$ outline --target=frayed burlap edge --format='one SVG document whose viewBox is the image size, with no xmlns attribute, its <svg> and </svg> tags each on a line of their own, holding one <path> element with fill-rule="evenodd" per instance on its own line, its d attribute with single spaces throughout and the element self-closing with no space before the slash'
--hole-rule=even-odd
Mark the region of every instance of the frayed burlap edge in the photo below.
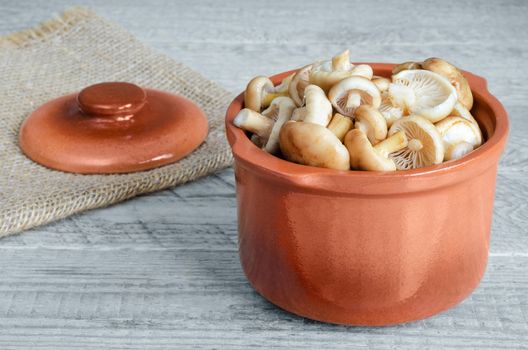
<svg viewBox="0 0 528 350">
<path fill-rule="evenodd" d="M 62 13 L 31 28 L 26 29 L 3 36 L 0 36 L 0 47 L 19 47 L 31 45 L 33 42 L 45 40 L 51 35 L 60 32 L 66 31 L 73 26 L 80 20 L 91 17 L 96 16 L 94 12 L 86 8 L 80 6 L 76 6 L 62 12 Z"/>
</svg>

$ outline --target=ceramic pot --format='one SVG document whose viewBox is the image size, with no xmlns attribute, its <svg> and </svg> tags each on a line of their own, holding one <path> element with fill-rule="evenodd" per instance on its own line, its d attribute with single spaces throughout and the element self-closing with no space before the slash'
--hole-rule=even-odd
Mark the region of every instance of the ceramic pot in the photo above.
<svg viewBox="0 0 528 350">
<path fill-rule="evenodd" d="M 475 289 L 483 275 L 487 264 L 498 161 L 507 140 L 508 118 L 503 106 L 489 93 L 484 79 L 466 72 L 475 100 L 472 112 L 480 126 L 487 142 L 460 160 L 414 170 L 389 172 L 339 171 L 295 164 L 266 153 L 254 145 L 243 131 L 232 124 L 234 117 L 243 106 L 243 94 L 239 95 L 227 109 L 226 132 L 235 160 L 235 166 L 240 260 L 245 274 L 252 285 L 261 295 L 276 305 L 295 314 L 316 320 L 347 325 L 388 325 L 425 318 L 458 304 Z M 390 77 L 393 64 L 371 64 L 376 75 Z M 275 85 L 294 71 L 272 76 Z"/>
</svg>

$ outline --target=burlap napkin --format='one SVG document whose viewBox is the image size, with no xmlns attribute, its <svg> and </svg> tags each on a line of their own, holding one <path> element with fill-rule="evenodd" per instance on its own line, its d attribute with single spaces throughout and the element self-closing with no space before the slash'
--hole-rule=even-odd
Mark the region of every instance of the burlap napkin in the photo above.
<svg viewBox="0 0 528 350">
<path fill-rule="evenodd" d="M 102 207 L 141 194 L 184 183 L 226 167 L 232 163 L 231 153 L 225 140 L 223 124 L 224 111 L 233 96 L 219 86 L 179 63 L 144 46 L 118 25 L 104 20 L 87 9 L 75 8 L 65 12 L 60 18 L 51 20 L 32 29 L 0 38 L 0 237 L 68 216 L 91 208 Z M 32 110 L 50 99 L 76 91 L 83 87 L 100 81 L 128 81 L 143 86 L 174 92 L 190 98 L 204 110 L 209 119 L 210 132 L 206 142 L 190 155 L 175 164 L 144 172 L 121 175 L 79 175 L 50 170 L 27 159 L 20 151 L 17 140 L 20 125 Z"/>
</svg>

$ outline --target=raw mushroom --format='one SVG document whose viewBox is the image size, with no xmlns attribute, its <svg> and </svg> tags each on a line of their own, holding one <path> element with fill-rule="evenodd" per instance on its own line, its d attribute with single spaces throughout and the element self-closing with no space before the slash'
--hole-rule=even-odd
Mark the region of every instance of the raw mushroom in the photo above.
<svg viewBox="0 0 528 350">
<path fill-rule="evenodd" d="M 293 76 L 289 85 L 288 91 L 290 96 L 295 102 L 298 107 L 302 106 L 304 97 L 304 92 L 305 88 L 309 85 L 309 74 L 313 66 L 310 64 L 298 70 Z"/>
<path fill-rule="evenodd" d="M 277 154 L 280 148 L 279 143 L 279 133 L 284 123 L 290 119 L 292 115 L 293 111 L 296 107 L 295 103 L 291 98 L 282 96 L 274 99 L 269 107 L 262 114 L 276 121 L 273 126 L 268 139 L 264 146 L 264 150 L 271 154 Z"/>
<path fill-rule="evenodd" d="M 469 143 L 465 142 L 460 142 L 448 146 L 445 150 L 444 160 L 454 160 L 462 158 L 464 156 L 474 150 L 474 146 Z"/>
<path fill-rule="evenodd" d="M 425 70 L 405 70 L 392 77 L 393 82 L 390 86 L 388 92 L 392 104 L 402 109 L 405 114 L 416 114 L 420 115 L 434 123 L 446 117 L 452 111 L 457 99 L 457 94 L 455 88 L 442 76 L 433 72 Z"/>
<path fill-rule="evenodd" d="M 328 94 L 329 100 L 338 112 L 346 116 L 352 117 L 356 108 L 364 104 L 373 106 L 374 108 L 378 108 L 381 103 L 381 93 L 373 82 L 363 77 L 354 76 L 342 80 L 331 88 Z"/>
<path fill-rule="evenodd" d="M 455 88 L 457 92 L 458 96 L 458 101 L 464 105 L 468 110 L 471 110 L 473 103 L 473 98 L 471 90 L 468 82 L 458 68 L 453 65 L 442 59 L 433 57 L 425 60 L 422 64 L 423 68 L 427 70 L 432 71 L 445 77 Z"/>
<path fill-rule="evenodd" d="M 292 119 L 297 121 L 301 121 L 318 124 L 326 127 L 332 117 L 332 106 L 322 89 L 316 85 L 310 85 L 307 86 L 304 92 L 305 106 L 296 109 L 293 114 Z"/>
<path fill-rule="evenodd" d="M 389 158 L 389 154 L 399 151 L 407 145 L 406 137 L 404 132 L 395 133 L 395 134 L 374 146 L 370 142 L 364 132 L 358 129 L 353 129 L 345 136 L 345 145 L 349 152 L 350 156 L 351 169 L 379 171 L 391 171 L 396 170 L 395 162 Z"/>
<path fill-rule="evenodd" d="M 461 117 L 451 116 L 453 117 L 448 117 L 437 123 L 435 125 L 441 136 L 444 143 L 444 147 L 446 151 L 444 155 L 444 160 L 448 160 L 457 159 L 482 144 L 482 136 L 479 128 L 469 121 Z M 471 149 L 467 146 L 470 145 Z"/>
<path fill-rule="evenodd" d="M 291 76 L 284 79 L 279 85 L 275 87 L 269 78 L 263 76 L 259 76 L 252 79 L 248 84 L 245 91 L 244 99 L 245 107 L 257 112 L 259 112 L 270 105 L 274 98 L 281 96 L 288 96 L 288 89 L 291 78 Z"/>
<path fill-rule="evenodd" d="M 387 124 L 385 119 L 381 113 L 375 108 L 371 106 L 367 105 L 362 105 L 356 109 L 355 114 L 355 128 L 360 130 L 364 132 L 371 143 L 374 145 L 385 139 L 387 136 Z"/>
<path fill-rule="evenodd" d="M 469 121 L 474 124 L 478 129 L 479 127 L 477 122 L 474 118 L 468 109 L 463 105 L 459 102 L 457 102 L 449 116 L 459 116 Z"/>
<path fill-rule="evenodd" d="M 395 121 L 399 119 L 403 116 L 403 111 L 400 107 L 393 106 L 387 92 L 383 92 L 381 96 L 381 103 L 378 109 L 385 119 L 388 127 L 390 128 Z"/>
<path fill-rule="evenodd" d="M 397 120 L 391 127 L 388 132 L 389 136 L 393 135 L 404 130 L 408 143 L 406 147 L 396 152 L 390 154 L 391 159 L 394 161 L 398 170 L 403 170 L 414 169 L 435 164 L 440 164 L 444 156 L 444 150 L 442 138 L 435 126 L 429 120 L 417 115 L 413 115 Z"/>
<path fill-rule="evenodd" d="M 323 126 L 317 124 L 302 122 L 288 121 L 283 126 L 279 134 L 280 146 L 282 153 L 287 160 L 306 165 L 341 170 L 350 170 L 349 155 L 347 149 L 335 135 L 330 130 Z"/>
<path fill-rule="evenodd" d="M 352 76 L 361 76 L 371 80 L 373 73 L 371 66 L 365 64 L 354 66 L 349 59 L 349 50 L 345 50 L 345 51 L 333 57 L 331 61 L 323 61 L 314 63 L 309 75 L 310 83 L 320 86 L 326 93 L 334 85 L 343 79 Z"/>
<path fill-rule="evenodd" d="M 243 108 L 237 115 L 233 121 L 233 124 L 240 128 L 258 135 L 261 139 L 266 140 L 269 138 L 272 128 L 273 128 L 274 120 L 267 117 L 248 108 Z"/>
<path fill-rule="evenodd" d="M 344 116 L 342 114 L 336 113 L 327 127 L 331 132 L 333 132 L 340 141 L 343 142 L 345 136 L 348 131 L 352 128 L 354 123 L 350 117 Z"/>
<path fill-rule="evenodd" d="M 371 80 L 376 86 L 381 93 L 387 91 L 391 82 L 391 80 L 387 78 L 379 76 L 373 76 Z"/>
<path fill-rule="evenodd" d="M 409 70 L 422 69 L 422 68 L 421 64 L 417 62 L 413 62 L 409 61 L 410 62 L 405 62 L 401 64 L 395 66 L 392 70 L 392 74 L 394 75 L 404 70 Z"/>
</svg>

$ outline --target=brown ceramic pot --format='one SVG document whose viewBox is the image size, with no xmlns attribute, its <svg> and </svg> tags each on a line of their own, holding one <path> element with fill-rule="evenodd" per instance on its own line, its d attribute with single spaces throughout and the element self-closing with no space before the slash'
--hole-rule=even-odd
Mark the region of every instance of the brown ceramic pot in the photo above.
<svg viewBox="0 0 528 350">
<path fill-rule="evenodd" d="M 469 295 L 478 284 L 486 268 L 498 161 L 507 140 L 508 120 L 504 107 L 488 92 L 484 78 L 466 72 L 475 100 L 473 111 L 487 141 L 482 146 L 460 160 L 414 170 L 390 172 L 338 171 L 295 164 L 270 155 L 256 147 L 242 130 L 232 125 L 232 120 L 243 105 L 243 94 L 239 95 L 228 108 L 226 119 L 226 133 L 235 158 L 235 171 L 238 208 L 239 248 L 242 267 L 251 284 L 262 296 L 283 309 L 308 318 L 333 323 L 355 325 L 386 325 L 421 319 L 452 307 Z M 389 77 L 393 64 L 372 64 L 375 74 Z M 293 72 L 285 72 L 271 78 L 276 84 Z"/>
</svg>

